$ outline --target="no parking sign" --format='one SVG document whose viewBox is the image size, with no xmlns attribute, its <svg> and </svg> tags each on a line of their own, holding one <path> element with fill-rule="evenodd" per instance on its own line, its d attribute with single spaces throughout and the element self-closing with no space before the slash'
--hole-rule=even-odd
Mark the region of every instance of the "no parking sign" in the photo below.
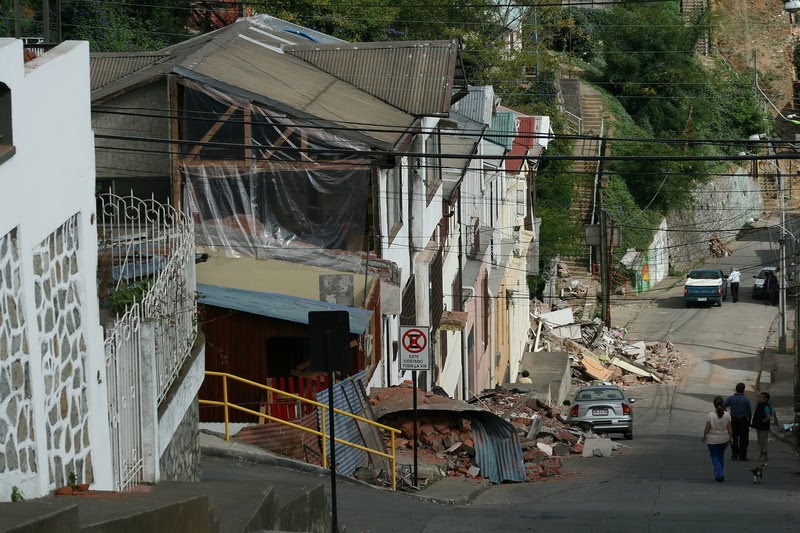
<svg viewBox="0 0 800 533">
<path fill-rule="evenodd" d="M 400 326 L 400 370 L 430 370 L 429 343 L 429 327 L 425 326 Z"/>
</svg>

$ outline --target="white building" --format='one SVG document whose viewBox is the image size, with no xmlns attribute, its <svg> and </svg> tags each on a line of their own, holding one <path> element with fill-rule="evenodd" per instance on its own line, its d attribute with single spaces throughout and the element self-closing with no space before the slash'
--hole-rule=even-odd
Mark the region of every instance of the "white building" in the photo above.
<svg viewBox="0 0 800 533">
<path fill-rule="evenodd" d="M 24 64 L 22 41 L 0 38 L 0 200 L 0 500 L 8 501 L 15 486 L 28 498 L 41 496 L 71 480 L 106 489 L 112 488 L 111 449 L 108 421 L 104 350 L 95 279 L 98 253 L 95 220 L 95 172 L 89 102 L 89 43 L 69 41 Z"/>
<path fill-rule="evenodd" d="M 195 345 L 196 323 L 193 225 L 169 206 L 107 194 L 100 198 L 101 210 L 96 213 L 94 139 L 90 119 L 88 42 L 67 41 L 33 59 L 23 56 L 22 40 L 0 39 L 0 501 L 44 496 L 53 489 L 68 484 L 89 484 L 93 490 L 123 490 L 141 482 L 199 479 L 198 412 L 197 393 L 203 378 L 204 349 Z M 109 304 L 117 295 L 136 296 L 117 309 Z"/>
</svg>

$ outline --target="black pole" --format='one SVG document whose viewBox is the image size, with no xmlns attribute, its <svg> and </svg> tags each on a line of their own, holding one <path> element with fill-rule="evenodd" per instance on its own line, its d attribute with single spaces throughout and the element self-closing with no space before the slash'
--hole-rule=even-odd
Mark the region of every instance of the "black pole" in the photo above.
<svg viewBox="0 0 800 533">
<path fill-rule="evenodd" d="M 42 3 L 43 30 L 43 41 L 48 44 L 51 43 L 50 32 L 50 0 L 43 0 Z"/>
<path fill-rule="evenodd" d="M 413 416 L 413 482 L 414 488 L 418 486 L 418 431 L 417 416 L 418 416 L 417 409 L 417 370 L 412 370 L 413 392 L 412 404 Z"/>
<path fill-rule="evenodd" d="M 14 14 L 14 35 L 18 40 L 21 36 L 21 21 L 20 0 L 14 0 L 14 6 L 13 4 Z"/>
<path fill-rule="evenodd" d="M 332 524 L 332 530 L 334 533 L 338 531 L 337 501 L 336 488 L 336 467 L 334 409 L 334 375 L 331 363 L 331 351 L 333 346 L 332 337 L 332 333 L 329 329 L 327 332 L 327 352 L 326 356 L 328 380 L 328 390 L 329 424 L 330 460 L 331 488 Z"/>
</svg>

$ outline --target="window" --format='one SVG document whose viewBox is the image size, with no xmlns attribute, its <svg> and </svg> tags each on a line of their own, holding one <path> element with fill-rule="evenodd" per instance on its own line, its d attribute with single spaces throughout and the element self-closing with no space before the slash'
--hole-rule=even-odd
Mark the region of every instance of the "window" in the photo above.
<svg viewBox="0 0 800 533">
<path fill-rule="evenodd" d="M 399 167 L 387 170 L 386 187 L 386 211 L 387 229 L 390 242 L 399 231 L 402 226 L 402 173 Z"/>
<path fill-rule="evenodd" d="M 0 83 L 0 164 L 14 155 L 15 149 L 13 145 L 12 112 L 11 91 L 9 87 L 3 83 Z"/>
<path fill-rule="evenodd" d="M 427 156 L 425 160 L 426 192 L 427 192 L 426 199 L 427 204 L 430 204 L 442 181 L 441 164 L 441 158 L 436 156 L 441 153 L 441 139 L 438 128 L 429 135 L 424 144 L 424 151 Z"/>
</svg>

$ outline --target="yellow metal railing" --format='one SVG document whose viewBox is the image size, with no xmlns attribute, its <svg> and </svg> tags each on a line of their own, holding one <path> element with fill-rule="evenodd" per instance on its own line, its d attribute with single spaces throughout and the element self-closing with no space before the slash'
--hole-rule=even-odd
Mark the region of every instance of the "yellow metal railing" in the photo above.
<svg viewBox="0 0 800 533">
<path fill-rule="evenodd" d="M 230 441 L 229 421 L 229 408 L 295 428 L 302 431 L 314 434 L 322 438 L 322 466 L 327 469 L 327 442 L 330 438 L 326 432 L 327 427 L 326 417 L 329 406 L 321 403 L 237 376 L 227 373 L 212 371 L 205 371 L 205 376 L 212 376 L 221 377 L 223 381 L 223 401 L 205 400 L 200 399 L 199 403 L 203 405 L 218 406 L 224 408 L 225 441 Z M 309 428 L 228 402 L 228 378 L 249 385 L 295 400 L 320 408 L 321 418 L 321 431 Z M 389 432 L 391 445 L 389 453 L 373 449 L 335 437 L 335 442 L 355 448 L 390 459 L 391 463 L 392 489 L 396 491 L 396 464 L 395 437 L 399 430 L 353 414 L 334 408 L 335 413 L 346 416 Z"/>
</svg>

